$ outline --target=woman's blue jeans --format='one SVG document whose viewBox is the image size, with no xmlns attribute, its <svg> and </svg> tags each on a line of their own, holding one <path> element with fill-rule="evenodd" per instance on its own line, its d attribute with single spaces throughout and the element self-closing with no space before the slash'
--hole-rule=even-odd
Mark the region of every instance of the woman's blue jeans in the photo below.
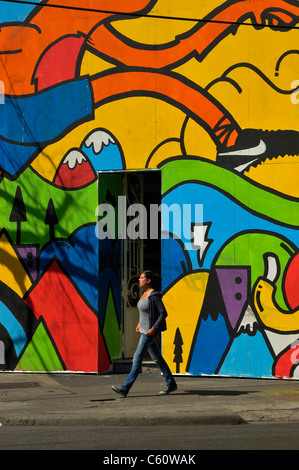
<svg viewBox="0 0 299 470">
<path fill-rule="evenodd" d="M 174 387 L 176 383 L 168 366 L 161 353 L 158 345 L 156 341 L 159 333 L 157 330 L 152 336 L 146 336 L 145 334 L 141 333 L 140 339 L 133 358 L 133 363 L 129 374 L 125 382 L 121 387 L 127 394 L 138 376 L 141 370 L 142 365 L 142 361 L 147 352 L 149 353 L 152 359 L 156 362 L 160 369 L 166 381 L 167 388 Z"/>
</svg>

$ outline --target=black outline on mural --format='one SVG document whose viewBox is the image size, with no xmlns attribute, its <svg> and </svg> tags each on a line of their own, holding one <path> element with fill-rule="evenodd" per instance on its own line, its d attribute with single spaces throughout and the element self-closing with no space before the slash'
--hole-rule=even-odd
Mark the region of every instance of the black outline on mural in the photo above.
<svg viewBox="0 0 299 470">
<path fill-rule="evenodd" d="M 275 361 L 273 362 L 272 371 L 272 375 L 277 377 L 279 378 L 283 378 L 277 375 L 277 373 L 276 368 L 279 361 L 288 351 L 291 351 L 292 347 L 292 343 L 286 347 L 282 350 L 280 352 L 275 358 Z M 288 376 L 284 375 L 284 377 L 290 378 L 294 377 L 294 373 L 296 369 L 298 366 L 298 361 L 294 363 L 293 364 L 289 369 L 289 373 Z M 298 353 L 296 355 L 298 358 Z M 298 344 L 298 339 L 297 342 Z"/>
<path fill-rule="evenodd" d="M 298 202 L 299 198 L 282 193 L 272 188 L 266 186 L 258 182 L 253 180 L 245 175 L 239 173 L 235 173 L 229 170 L 223 170 L 237 175 L 241 179 L 242 179 L 258 189 L 262 191 L 267 191 L 267 193 L 273 194 L 273 195 L 290 202 Z M 170 162 L 175 161 L 180 161 L 180 160 L 185 162 L 189 160 L 197 160 L 209 164 L 214 165 L 219 168 L 215 161 L 208 159 L 204 157 L 193 155 L 187 155 L 187 159 L 182 155 L 176 155 L 178 156 L 169 157 L 162 161 L 163 162 L 158 163 L 157 168 L 160 168 Z M 202 180 L 198 180 L 200 184 L 209 184 Z M 171 192 L 170 188 L 167 192 Z"/>
<path fill-rule="evenodd" d="M 209 231 L 212 225 L 212 222 L 204 222 L 202 221 L 201 223 L 193 222 L 191 224 L 191 233 L 193 233 L 194 227 L 199 225 L 208 227 L 207 228 L 205 234 L 205 236 L 204 241 L 208 244 L 203 253 L 203 254 L 202 258 L 200 255 L 201 249 L 201 247 L 197 249 L 195 244 L 194 246 L 194 235 L 193 237 L 192 244 L 192 248 L 197 251 L 197 258 L 199 267 L 203 266 L 206 255 L 211 245 L 214 241 L 214 239 L 209 239 L 208 236 Z"/>
<path fill-rule="evenodd" d="M 280 225 L 287 228 L 297 228 L 299 224 L 297 225 L 282 222 L 278 219 L 267 215 L 257 211 L 243 203 L 239 200 L 226 191 L 220 188 L 214 184 L 202 180 L 186 179 L 176 184 L 167 190 L 163 193 L 163 197 L 169 193 L 175 190 L 176 188 L 186 184 L 196 184 L 209 187 L 217 191 L 244 209 L 248 212 L 258 217 L 266 220 L 276 225 Z M 267 192 L 269 193 L 269 197 L 279 197 L 279 199 L 284 199 L 290 202 L 297 202 L 297 199 L 286 197 L 282 197 L 271 191 Z M 180 157 L 176 157 L 165 160 L 160 164 L 156 167 L 160 168 L 165 165 L 171 161 L 178 160 L 182 159 L 181 155 Z M 200 157 L 189 157 L 189 160 L 198 160 L 203 161 L 206 163 L 211 163 L 218 167 L 214 162 L 208 162 Z M 257 184 L 252 183 L 259 190 L 264 192 L 264 187 Z M 248 182 L 251 184 L 251 181 Z"/>
<path fill-rule="evenodd" d="M 239 232 L 228 239 L 218 251 L 214 257 L 210 270 L 198 271 L 201 272 L 208 272 L 210 277 L 215 272 L 217 265 L 217 261 L 220 254 L 226 246 L 241 235 L 252 234 L 264 234 L 273 236 L 282 240 L 280 246 L 288 252 L 291 258 L 297 253 L 298 249 L 292 242 L 282 235 L 272 232 L 268 232 L 260 230 L 244 230 L 246 231 Z M 259 277 L 251 288 L 251 267 L 247 265 L 237 265 L 232 266 L 227 266 L 227 268 L 234 269 L 242 267 L 247 268 L 249 273 L 248 294 L 247 301 L 244 303 L 243 312 L 244 313 L 248 305 L 251 305 L 257 321 L 257 328 L 261 333 L 273 359 L 276 357 L 271 344 L 266 334 L 265 330 L 277 332 L 276 330 L 267 327 L 266 330 L 259 317 L 259 316 L 255 310 L 252 300 L 252 294 L 259 279 Z M 202 320 L 205 319 L 204 306 L 205 298 L 208 292 L 208 286 L 207 286 L 204 298 L 203 303 L 195 330 L 189 353 L 186 367 L 186 371 L 188 372 L 193 355 L 198 333 Z M 215 374 L 218 373 L 223 363 L 233 341 L 238 335 L 236 333 L 243 318 L 241 314 L 239 320 L 234 330 L 231 326 L 227 329 L 230 333 L 230 340 L 219 364 L 215 370 Z M 223 300 L 221 295 L 220 305 L 218 315 L 220 314 L 224 317 L 225 323 L 230 325 Z M 264 259 L 269 253 L 277 258 L 277 254 L 268 252 L 263 254 Z M 294 248 L 294 253 L 290 252 L 288 245 L 293 246 Z M 286 335 L 290 334 L 290 332 L 279 332 L 279 334 Z M 286 272 L 288 264 L 287 263 L 284 272 Z M 283 285 L 283 274 L 282 276 L 282 287 Z M 215 296 L 215 287 L 213 290 Z M 226 266 L 220 265 L 221 268 Z M 192 270 L 191 272 L 187 274 L 192 274 Z M 292 332 L 296 333 L 297 331 Z"/>
<path fill-rule="evenodd" d="M 295 250 L 295 253 L 292 253 L 288 262 L 286 265 L 283 275 L 282 280 L 283 286 L 285 283 L 286 275 L 289 267 L 292 262 L 294 257 L 299 253 L 298 247 L 296 247 L 297 251 L 297 253 Z M 290 306 L 288 301 L 287 298 L 285 291 L 283 291 L 283 295 L 284 301 L 287 306 L 289 310 L 291 310 L 291 306 Z"/>
<path fill-rule="evenodd" d="M 42 315 L 37 319 L 33 313 L 32 313 L 34 317 L 36 320 L 34 323 L 34 327 L 31 332 L 31 335 L 28 339 L 21 352 L 17 359 L 17 364 L 16 362 L 15 368 L 17 368 L 20 361 L 22 357 L 25 353 L 27 348 L 30 344 L 34 335 L 40 324 L 42 324 L 48 337 L 48 338 L 52 345 L 63 370 L 67 370 L 65 364 L 55 343 L 48 327 L 45 320 Z M 46 368 L 45 371 L 49 371 Z"/>
<path fill-rule="evenodd" d="M 232 33 L 235 34 L 240 24 L 226 24 L 224 31 L 217 36 L 201 53 L 197 53 L 200 61 L 204 56 L 220 42 L 223 38 Z M 200 30 L 203 26 L 200 22 L 197 25 L 181 35 L 173 41 L 167 44 L 161 45 L 155 45 L 154 50 L 155 52 L 169 48 L 169 44 L 175 44 L 179 43 L 181 39 L 183 40 L 186 36 L 190 38 L 196 29 L 196 31 Z M 205 17 L 205 25 L 211 20 L 219 13 L 224 11 L 235 4 L 240 2 L 231 1 L 227 1 L 219 6 L 211 12 Z M 288 14 L 288 10 L 281 8 L 276 8 L 270 7 L 265 9 L 261 14 L 261 19 L 268 20 L 273 27 L 272 17 L 273 11 L 282 12 Z M 111 26 L 111 21 L 119 20 L 127 17 L 121 14 L 114 16 L 114 13 L 111 17 L 105 18 L 95 25 L 89 32 L 87 36 L 90 37 L 93 31 L 101 25 L 106 23 Z M 256 29 L 260 29 L 264 27 L 262 24 L 254 23 L 255 16 L 252 11 L 246 11 L 241 17 L 239 21 L 243 22 L 248 18 L 253 21 L 253 27 Z M 22 24 L 26 27 L 32 18 L 33 19 L 38 12 L 43 8 L 43 4 L 39 4 L 36 8 L 35 7 Z M 144 8 L 139 11 L 145 13 L 151 10 L 151 8 L 155 5 L 156 1 L 154 0 L 148 3 Z M 146 45 L 133 42 L 133 43 L 138 45 L 137 49 L 142 50 L 148 50 L 148 46 Z M 37 153 L 34 153 L 24 166 L 25 168 L 38 154 L 38 150 Z M 297 16 L 291 13 L 290 12 L 289 16 L 293 17 L 292 24 L 297 22 Z M 131 44 L 130 39 L 126 38 L 121 35 L 123 40 L 125 45 L 127 40 L 130 45 Z M 199 123 L 206 129 L 206 124 L 202 118 Z M 287 5 L 292 5 L 297 6 L 294 2 L 288 1 Z M 155 97 L 161 100 L 161 95 L 154 93 Z M 283 19 L 275 17 L 277 22 L 281 21 L 283 24 Z M 210 130 L 210 134 L 215 142 L 215 136 Z M 189 58 L 189 54 L 183 58 L 184 61 Z M 179 65 L 179 60 L 172 63 Z M 24 168 L 22 167 L 17 174 L 19 174 Z M 41 55 L 38 60 L 39 61 L 43 55 L 45 51 Z M 229 113 L 225 110 L 225 116 Z M 45 148 L 41 146 L 39 151 Z M 48 141 L 47 145 L 52 142 L 53 141 Z M 143 71 L 146 71 L 146 68 L 142 68 Z M 187 115 L 190 115 L 187 108 Z M 118 37 L 116 32 L 114 37 Z M 202 94 L 202 89 L 198 91 Z M 173 101 L 170 100 L 170 103 L 173 104 Z M 69 132 L 70 128 L 65 131 Z M 134 71 L 134 67 L 132 70 L 130 67 L 130 70 Z M 148 96 L 147 92 L 145 96 Z M 135 94 L 131 95 L 135 97 Z M 290 23 L 288 25 L 290 28 Z M 175 106 L 177 103 L 175 101 Z M 55 141 L 58 139 L 56 137 Z M 181 81 L 184 83 L 184 80 Z M 277 28 L 277 24 L 275 28 Z M 114 71 L 111 72 L 115 73 Z"/>
<path fill-rule="evenodd" d="M 64 275 L 70 283 L 74 288 L 77 293 L 81 298 L 88 308 L 95 316 L 98 321 L 99 334 L 101 334 L 102 341 L 106 351 L 107 357 L 111 365 L 111 358 L 109 352 L 100 322 L 98 312 L 90 303 L 88 300 L 80 290 L 73 279 L 65 269 L 62 263 L 55 254 L 46 264 L 43 270 L 39 275 L 37 279 L 31 286 L 24 295 L 22 299 L 25 305 L 27 305 L 25 302 L 26 299 L 38 284 L 43 276 L 45 275 L 50 267 L 53 263 L 55 261 L 61 270 Z M 95 226 L 95 223 L 87 223 L 77 228 L 70 234 L 68 238 L 57 238 L 53 241 L 48 241 L 40 250 L 41 253 L 44 248 L 54 243 L 62 244 L 63 243 L 68 243 L 72 246 L 74 246 L 72 239 L 73 236 L 83 228 L 89 226 Z M 37 319 L 32 311 L 32 314 L 37 322 L 42 316 Z M 33 337 L 32 333 L 30 336 Z"/>
<path fill-rule="evenodd" d="M 145 168 L 149 168 L 150 163 L 151 159 L 155 157 L 155 153 L 162 147 L 166 144 L 172 142 L 176 142 L 180 144 L 181 147 L 182 143 L 180 139 L 175 137 L 171 137 L 169 138 L 168 138 L 158 144 L 154 148 L 150 153 L 148 158 L 147 159 L 145 164 Z"/>
<path fill-rule="evenodd" d="M 282 54 L 277 61 L 275 69 L 275 76 L 279 76 L 279 72 L 280 66 L 282 61 L 286 56 L 294 54 L 298 55 L 299 54 L 299 50 L 297 49 L 292 49 L 294 50 L 289 50 Z"/>
<path fill-rule="evenodd" d="M 77 33 L 72 34 L 70 33 L 62 36 L 58 38 L 52 43 L 48 44 L 48 46 L 44 49 L 42 53 L 39 57 L 37 61 L 33 70 L 31 81 L 32 85 L 36 86 L 35 87 L 35 93 L 39 93 L 38 84 L 38 76 L 36 76 L 36 73 L 40 65 L 40 64 L 47 52 L 51 50 L 53 46 L 60 43 L 62 41 L 67 38 L 75 38 L 79 39 L 81 37 L 86 39 L 86 35 L 82 32 L 78 31 Z M 76 63 L 74 78 L 80 76 L 80 67 L 82 58 L 80 58 L 78 53 L 78 55 Z M 56 86 L 55 85 L 46 88 L 49 89 Z M 81 49 L 81 51 L 83 47 L 82 45 Z"/>
<path fill-rule="evenodd" d="M 253 28 L 257 30 L 263 29 L 266 25 L 268 19 L 271 29 L 280 31 L 285 29 L 283 27 L 284 22 L 281 18 L 274 15 L 273 12 L 283 13 L 288 14 L 288 9 L 281 8 L 269 7 L 264 9 L 261 14 L 261 23 L 256 23 L 255 13 L 252 11 L 247 11 L 236 20 L 230 22 L 229 18 L 225 21 L 215 19 L 220 13 L 225 12 L 232 6 L 237 3 L 241 3 L 242 0 L 227 0 L 211 11 L 201 20 L 195 19 L 191 21 L 197 22 L 197 24 L 185 32 L 178 35 L 170 42 L 163 44 L 157 44 L 153 45 L 140 43 L 125 36 L 114 28 L 111 22 L 117 21 L 121 19 L 135 19 L 121 14 L 116 18 L 106 18 L 93 27 L 89 35 L 102 24 L 111 35 L 124 45 L 136 50 L 153 51 L 158 52 L 173 48 L 178 45 L 183 41 L 191 37 L 197 32 L 209 23 L 222 25 L 225 29 L 209 44 L 199 53 L 196 48 L 192 50 L 184 57 L 172 61 L 166 65 L 158 67 L 162 69 L 178 67 L 193 57 L 201 63 L 215 46 L 219 44 L 224 38 L 231 34 L 236 35 L 238 28 L 249 19 Z M 96 50 L 95 54 L 109 59 L 109 61 L 115 65 L 125 65 L 115 57 L 108 56 L 101 51 Z M 298 21 L 292 13 L 289 13 L 292 18 L 291 22 L 287 24 L 288 30 L 296 25 Z M 286 5 L 298 6 L 295 1 L 287 0 Z M 277 22 L 281 21 L 281 25 L 273 25 L 273 15 Z M 154 19 L 154 16 L 148 16 L 149 19 Z M 156 19 L 161 19 L 164 17 L 159 17 Z M 184 21 L 184 17 L 180 20 Z M 167 19 L 172 19 L 168 16 Z"/>
<path fill-rule="evenodd" d="M 225 36 L 233 31 L 235 32 L 232 34 L 235 34 L 237 30 L 239 25 L 238 26 L 234 25 L 231 25 L 225 32 L 214 40 L 212 44 L 211 44 L 206 48 L 202 54 L 202 58 L 201 60 L 209 53 L 212 48 L 222 40 Z M 125 96 L 150 96 L 154 96 L 154 98 L 161 99 L 164 101 L 169 102 L 169 104 L 173 105 L 181 109 L 181 108 L 177 106 L 177 102 L 172 100 L 168 101 L 165 97 L 162 98 L 163 95 L 159 95 L 155 93 L 153 95 L 149 92 L 143 93 L 141 92 L 143 91 L 138 91 L 134 92 L 131 92 L 127 94 L 119 95 L 119 97 L 114 99 L 120 99 Z M 212 14 L 214 14 L 219 11 L 223 11 L 224 6 L 231 4 L 235 2 L 228 1 L 221 5 L 208 15 L 207 16 L 206 18 L 212 17 Z M 241 17 L 244 21 L 248 18 L 252 19 L 255 16 L 250 12 L 248 12 Z M 121 15 L 117 15 L 111 19 L 109 17 L 109 21 L 114 21 L 119 20 L 125 18 Z M 136 68 L 128 69 L 125 70 L 127 71 L 132 71 L 136 70 L 147 71 L 152 71 L 152 69 L 150 69 L 142 68 L 143 69 Z M 33 155 L 29 161 L 31 161 L 38 155 L 40 151 L 44 149 L 45 148 L 41 146 L 39 150 Z M 193 116 L 190 114 L 190 110 L 186 110 L 186 108 L 183 108 L 185 113 L 186 113 L 186 120 Z M 39 4 L 34 10 L 35 11 L 39 11 L 43 6 L 43 4 Z M 201 182 L 197 180 L 195 182 L 198 184 L 204 184 L 208 186 L 215 187 L 204 182 Z M 265 17 L 265 12 L 273 12 L 273 8 L 268 8 L 270 9 L 266 9 L 263 13 Z M 253 26 L 257 29 L 264 28 L 262 27 L 264 26 L 258 24 Z M 31 13 L 27 18 L 23 25 L 26 25 L 26 21 L 30 21 L 30 17 L 33 13 L 32 11 Z M 64 135 L 69 132 L 69 130 L 73 128 L 71 125 L 70 128 L 64 131 L 66 132 L 62 135 Z M 235 199 L 232 199 L 237 204 L 241 205 L 241 203 Z M 179 77 L 181 82 L 184 82 L 184 78 L 180 76 L 177 77 Z M 279 224 L 276 219 L 273 219 L 275 224 Z M 202 120 L 200 121 L 200 125 L 204 128 Z M 152 5 L 156 3 L 157 2 L 153 1 L 149 3 Z M 289 2 L 289 3 L 297 6 L 298 5 L 293 2 Z M 169 75 L 174 78 L 176 78 L 173 73 Z M 180 184 L 185 184 L 189 182 L 190 181 L 185 181 Z M 189 82 L 192 83 L 192 87 L 194 90 L 194 82 Z M 54 138 L 53 142 L 58 140 L 58 138 Z M 179 185 L 177 185 L 170 189 L 172 190 Z M 86 119 L 82 119 L 82 122 L 86 122 Z M 29 162 L 26 162 L 26 168 L 29 164 Z M 118 69 L 117 71 L 112 72 L 115 73 L 119 73 Z M 178 65 L 180 63 L 179 61 L 175 63 Z M 187 55 L 184 59 L 185 61 L 188 56 Z M 75 127 L 79 126 L 77 122 Z M 247 211 L 248 211 L 248 207 L 246 206 L 245 206 Z M 110 23 L 109 22 L 108 26 L 110 25 L 112 29 L 112 27 Z M 258 213 L 258 216 L 261 217 L 260 213 Z M 102 103 L 97 106 L 95 107 L 97 107 L 103 104 Z M 295 198 L 291 198 L 291 200 L 295 200 Z M 48 143 L 47 144 L 48 146 L 52 141 Z M 227 193 L 224 192 L 224 193 L 227 197 Z M 278 8 L 277 11 L 281 11 Z M 199 27 L 197 24 L 197 28 L 199 29 Z M 82 49 L 82 55 L 83 53 L 83 47 Z M 111 71 L 109 71 L 109 74 L 111 74 Z M 219 192 L 219 188 L 216 187 Z M 228 197 L 231 199 L 231 197 L 229 195 Z M 286 223 L 282 225 L 286 226 Z M 104 337 L 103 335 L 103 340 L 105 340 Z M 164 45 L 161 45 L 161 49 L 162 47 Z M 200 88 L 201 92 L 203 91 Z M 106 20 L 108 23 L 108 19 Z M 141 95 L 139 94 L 141 93 L 143 94 Z M 201 57 L 201 55 L 198 56 Z M 102 101 L 105 102 L 105 100 Z M 110 100 L 107 101 L 110 102 Z M 61 138 L 61 136 L 58 137 Z M 229 33 L 228 31 L 229 28 Z M 269 191 L 272 192 L 274 191 Z M 53 257 L 52 260 L 53 262 Z"/>
<path fill-rule="evenodd" d="M 56 263 L 61 271 L 68 281 L 73 287 L 78 295 L 86 305 L 89 310 L 93 313 L 98 321 L 98 331 L 101 336 L 103 342 L 103 346 L 105 347 L 107 358 L 111 365 L 111 358 L 107 347 L 105 338 L 103 332 L 102 327 L 100 324 L 97 310 L 90 304 L 88 300 L 80 290 L 74 281 L 65 269 L 62 263 L 55 254 L 49 261 L 46 265 L 43 271 L 34 285 L 31 286 L 25 294 L 23 298 L 24 303 L 29 295 L 33 292 L 35 288 L 43 277 L 47 274 L 47 272 L 54 262 Z M 97 352 L 97 356 L 99 359 L 99 349 Z"/>
<path fill-rule="evenodd" d="M 9 234 L 7 229 L 4 226 L 0 231 L 0 239 L 4 233 L 11 247 L 14 251 L 18 260 L 18 261 L 22 266 L 27 275 L 32 282 L 33 282 L 31 275 L 28 270 L 27 266 L 25 262 L 18 251 L 17 247 L 21 247 L 20 248 L 24 247 L 33 246 L 37 247 L 37 245 L 35 244 L 31 244 L 21 243 L 17 245 L 14 241 L 13 243 L 12 237 Z M 40 253 L 40 249 L 37 250 L 37 255 L 41 254 Z M 37 262 L 38 264 L 38 259 Z"/>
<path fill-rule="evenodd" d="M 115 310 L 114 311 L 116 319 L 118 324 L 119 330 L 121 330 L 121 324 L 118 317 L 117 313 L 117 309 L 115 307 L 116 303 L 111 281 L 110 282 L 110 279 L 108 283 L 107 294 L 104 305 L 104 314 L 102 322 L 102 328 L 104 329 L 107 312 L 107 308 L 109 295 L 109 291 L 111 293 Z M 100 296 L 100 291 L 99 294 Z"/>
<path fill-rule="evenodd" d="M 108 134 L 112 137 L 119 151 L 120 157 L 121 157 L 122 167 L 115 171 L 126 171 L 126 163 L 123 150 L 118 140 L 111 131 L 106 128 L 102 127 L 95 127 L 91 131 L 87 133 L 80 145 L 80 146 L 71 148 L 63 155 L 62 159 L 57 167 L 54 177 L 52 181 L 48 181 L 32 168 L 32 172 L 33 171 L 40 177 L 54 186 L 63 190 L 70 191 L 74 191 L 82 189 L 98 181 L 98 171 L 102 170 L 95 169 L 91 163 L 89 158 L 83 150 L 82 150 L 85 143 L 89 136 L 98 131 L 102 131 Z M 72 150 L 76 150 L 80 152 L 85 156 L 86 162 L 90 165 L 91 169 L 94 173 L 94 179 L 89 182 L 79 186 L 74 187 L 70 187 L 63 185 L 58 185 L 55 181 L 59 175 L 59 171 L 63 164 L 65 158 Z M 97 154 L 100 155 L 104 148 Z M 107 147 L 104 143 L 102 147 Z"/>
<path fill-rule="evenodd" d="M 280 88 L 274 84 L 274 82 L 269 79 L 258 67 L 253 64 L 246 62 L 241 62 L 233 65 L 227 68 L 220 77 L 217 78 L 210 82 L 205 88 L 207 90 L 211 88 L 215 84 L 222 82 L 222 81 L 231 83 L 236 88 L 239 93 L 242 93 L 242 89 L 240 85 L 233 79 L 226 76 L 231 72 L 239 68 L 246 68 L 252 71 L 258 76 L 271 88 L 275 91 L 280 94 L 286 95 L 290 95 L 294 93 L 299 88 L 285 90 Z M 298 53 L 299 55 L 299 50 Z"/>
<path fill-rule="evenodd" d="M 108 76 L 119 75 L 120 79 L 122 74 L 138 72 L 147 73 L 154 75 L 167 77 L 186 86 L 205 98 L 220 110 L 220 111 L 229 121 L 234 123 L 236 129 L 241 130 L 241 129 L 227 109 L 215 98 L 207 92 L 202 87 L 176 72 L 170 71 L 167 72 L 143 67 L 131 67 L 125 70 L 110 69 L 91 76 L 89 77 L 91 81 L 97 80 Z M 183 104 L 166 94 L 159 93 L 155 90 L 150 91 L 141 89 L 139 90 L 135 89 L 135 90 L 117 93 L 106 98 L 94 103 L 94 110 L 103 105 L 129 97 L 149 97 L 161 100 L 182 111 L 186 115 L 190 117 L 206 130 L 216 145 L 220 144 L 214 131 L 203 118 L 196 114 Z"/>
<path fill-rule="evenodd" d="M 47 4 L 50 0 L 43 0 L 38 4 L 36 4 L 36 7 L 31 11 L 27 17 L 26 16 L 25 22 L 30 21 L 43 7 L 43 6 Z M 133 11 L 130 13 L 139 14 L 145 14 L 149 12 L 154 6 L 156 4 L 157 0 L 149 0 L 146 6 L 137 11 Z M 115 16 L 120 19 L 127 19 L 127 16 L 124 14 L 122 14 L 115 12 L 112 13 L 108 11 L 114 18 Z M 94 10 L 90 9 L 88 10 L 91 12 Z M 55 8 L 55 6 L 52 7 Z"/>
<path fill-rule="evenodd" d="M 216 273 L 215 269 L 211 266 L 210 270 L 199 271 L 202 272 L 207 272 L 209 275 L 205 292 L 202 304 L 194 331 L 193 337 L 192 339 L 185 370 L 188 372 L 190 368 L 192 359 L 194 355 L 194 349 L 197 341 L 197 337 L 199 332 L 202 321 L 206 321 L 209 315 L 213 321 L 217 321 L 220 314 L 223 317 L 227 330 L 229 337 L 231 338 L 233 334 L 233 329 L 229 320 L 225 306 L 219 282 Z M 207 308 L 207 304 L 209 303 L 209 291 L 212 295 L 211 297 L 214 303 L 217 302 L 217 308 L 211 309 Z M 209 309 L 212 312 L 208 312 Z"/>
</svg>

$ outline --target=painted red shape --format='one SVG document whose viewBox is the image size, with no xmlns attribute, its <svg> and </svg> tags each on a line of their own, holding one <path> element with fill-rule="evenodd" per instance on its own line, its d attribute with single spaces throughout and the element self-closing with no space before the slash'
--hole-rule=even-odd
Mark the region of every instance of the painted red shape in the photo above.
<svg viewBox="0 0 299 470">
<path fill-rule="evenodd" d="M 78 292 L 57 261 L 53 260 L 51 264 L 32 291 L 28 295 L 25 300 L 26 304 L 31 308 L 36 318 L 43 317 L 46 323 L 51 335 L 68 371 L 81 371 L 88 372 L 107 371 L 110 366 L 110 360 L 102 334 L 98 323 L 98 319 L 94 311 L 92 311 Z"/>
<path fill-rule="evenodd" d="M 292 346 L 279 357 L 275 365 L 275 369 L 274 374 L 277 378 L 291 378 L 293 375 L 293 371 L 294 367 L 298 364 L 299 360 L 299 344 L 296 343 Z"/>
<path fill-rule="evenodd" d="M 299 254 L 297 254 L 292 260 L 287 270 L 285 280 L 285 292 L 288 303 L 291 309 L 295 309 L 299 307 Z"/>
<path fill-rule="evenodd" d="M 67 163 L 61 164 L 53 181 L 55 185 L 68 189 L 80 188 L 92 183 L 96 180 L 96 175 L 89 162 L 85 161 L 80 164 L 76 164 L 75 168 L 71 169 L 69 168 Z"/>
<path fill-rule="evenodd" d="M 85 40 L 83 36 L 71 36 L 60 39 L 57 43 L 51 45 L 45 52 L 39 62 L 34 78 L 37 83 L 37 90 L 40 91 L 61 82 L 74 78 L 76 70 L 77 62 L 80 50 Z"/>
</svg>

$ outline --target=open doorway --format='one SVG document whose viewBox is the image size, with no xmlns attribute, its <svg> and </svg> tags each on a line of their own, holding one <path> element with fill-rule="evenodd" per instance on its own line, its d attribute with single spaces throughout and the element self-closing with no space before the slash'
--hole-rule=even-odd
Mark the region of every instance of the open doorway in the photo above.
<svg viewBox="0 0 299 470">
<path fill-rule="evenodd" d="M 140 297 L 140 290 L 138 280 L 141 272 L 145 269 L 151 269 L 156 272 L 161 273 L 161 211 L 155 210 L 155 230 L 151 232 L 151 224 L 153 223 L 151 207 L 159 208 L 161 204 L 161 172 L 157 170 L 146 170 L 142 171 L 127 171 L 99 172 L 99 204 L 108 204 L 114 208 L 115 225 L 112 229 L 114 237 L 99 238 L 99 317 L 111 358 L 116 359 L 131 359 L 135 351 L 139 338 L 135 330 L 138 320 L 138 314 L 137 303 Z M 139 204 L 144 208 L 143 215 L 146 214 L 145 230 L 141 231 L 138 225 L 139 218 L 135 214 L 141 215 L 134 210 L 130 212 L 130 208 L 136 208 Z M 138 236 L 130 236 L 130 231 L 126 230 L 131 222 Z"/>
</svg>

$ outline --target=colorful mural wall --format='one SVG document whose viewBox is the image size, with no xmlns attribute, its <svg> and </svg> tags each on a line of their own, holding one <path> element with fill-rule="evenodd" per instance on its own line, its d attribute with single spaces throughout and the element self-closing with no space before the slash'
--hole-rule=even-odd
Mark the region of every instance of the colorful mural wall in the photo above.
<svg viewBox="0 0 299 470">
<path fill-rule="evenodd" d="M 193 219 L 190 228 L 200 227 L 201 235 L 190 244 L 165 218 L 162 237 L 162 270 L 164 299 L 168 312 L 168 329 L 163 335 L 163 352 L 174 373 L 256 377 L 299 377 L 299 197 L 298 176 L 299 51 L 298 46 L 299 4 L 297 0 L 86 0 L 48 0 L 35 3 L 1 1 L 0 24 L 0 198 L 0 369 L 10 370 L 103 372 L 109 370 L 113 359 L 119 357 L 121 336 L 120 291 L 120 262 L 118 241 L 99 241 L 96 232 L 98 201 L 111 202 L 119 192 L 116 181 L 98 189 L 98 171 L 128 170 L 160 168 L 162 175 L 162 203 L 203 207 L 202 220 Z"/>
</svg>

